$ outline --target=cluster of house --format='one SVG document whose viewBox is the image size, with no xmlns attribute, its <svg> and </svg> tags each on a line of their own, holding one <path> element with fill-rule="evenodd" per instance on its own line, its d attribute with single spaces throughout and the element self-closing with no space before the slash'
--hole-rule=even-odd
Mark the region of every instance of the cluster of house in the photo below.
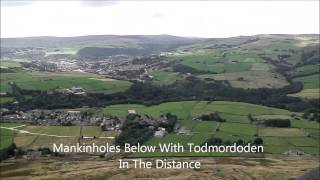
<svg viewBox="0 0 320 180">
<path fill-rule="evenodd" d="M 34 110 L 25 112 L 21 111 L 11 111 L 3 108 L 0 110 L 1 122 L 20 123 L 25 122 L 23 123 L 28 123 L 36 125 L 49 125 L 56 126 L 63 125 L 61 126 L 82 125 L 99 125 L 101 121 L 106 124 L 112 121 L 114 122 L 110 125 L 119 127 L 122 121 L 118 119 L 113 119 L 102 116 L 85 115 L 79 111 L 60 111 L 38 110 Z M 112 130 L 106 126 L 106 128 L 102 130 Z"/>
<path fill-rule="evenodd" d="M 26 113 L 22 111 L 13 111 L 13 112 L 5 108 L 1 108 L 0 111 L 1 122 L 25 122 L 30 121 L 29 114 Z"/>
<path fill-rule="evenodd" d="M 302 151 L 296 150 L 290 150 L 284 153 L 284 155 L 286 155 L 290 157 L 303 157 L 301 156 L 306 157 L 311 156 L 311 154 L 308 154 Z"/>
<path fill-rule="evenodd" d="M 179 123 L 177 123 L 174 127 L 174 133 L 176 133 L 178 135 L 184 135 L 188 136 L 193 134 L 192 133 L 191 130 L 186 128 L 187 127 L 182 126 L 181 127 Z M 154 132 L 154 137 L 161 137 L 165 136 L 168 132 L 167 133 L 166 128 L 160 127 L 158 127 Z"/>
<path fill-rule="evenodd" d="M 125 120 L 121 118 L 101 116 L 85 115 L 79 111 L 60 111 L 38 110 L 34 110 L 26 112 L 20 111 L 10 111 L 7 109 L 0 109 L 1 122 L 21 123 L 23 122 L 32 124 L 37 125 L 48 125 L 57 126 L 61 125 L 65 126 L 78 125 L 99 125 L 103 131 L 120 131 L 121 127 Z M 139 122 L 140 125 L 147 126 L 154 131 L 154 137 L 163 137 L 168 133 L 165 127 L 160 126 L 168 122 L 165 116 L 154 118 L 150 116 L 146 115 L 138 115 L 135 110 L 128 110 L 128 115 L 136 115 L 135 121 Z M 192 135 L 191 130 L 183 126 L 176 122 L 173 132 L 179 135 Z"/>
<path fill-rule="evenodd" d="M 107 117 L 104 117 L 100 125 L 101 129 L 104 131 L 120 131 L 121 126 L 124 121 L 123 119 Z"/>
<path fill-rule="evenodd" d="M 128 110 L 128 114 L 135 115 L 137 115 L 135 121 L 139 122 L 139 124 L 146 126 L 154 131 L 154 137 L 158 137 L 160 138 L 166 135 L 168 132 L 166 128 L 161 126 L 162 124 L 166 124 L 168 121 L 166 117 L 164 116 L 158 118 L 154 118 L 148 115 L 138 115 L 135 110 Z M 177 122 L 174 126 L 174 131 L 172 131 L 178 135 L 192 135 L 192 134 L 191 130 L 186 128 L 187 127 L 182 126 L 178 123 Z"/>
<path fill-rule="evenodd" d="M 86 95 L 86 91 L 82 88 L 77 86 L 74 86 L 70 88 L 64 90 L 63 93 L 67 94 L 82 95 Z"/>
</svg>

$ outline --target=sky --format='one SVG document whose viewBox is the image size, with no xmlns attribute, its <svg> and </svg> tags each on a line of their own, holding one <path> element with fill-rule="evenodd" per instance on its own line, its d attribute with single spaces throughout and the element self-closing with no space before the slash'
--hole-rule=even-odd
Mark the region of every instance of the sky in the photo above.
<svg viewBox="0 0 320 180">
<path fill-rule="evenodd" d="M 78 1 L 74 0 L 70 1 L 29 1 L 25 0 L 23 1 L 1 0 L 1 37 L 59 36 L 62 37 L 72 36 L 91 35 L 114 34 L 119 35 L 146 35 L 167 34 L 179 36 L 198 37 L 229 37 L 243 35 L 270 34 L 319 34 L 319 1 L 225 1 L 112 1 L 86 1 L 82 0 Z"/>
</svg>

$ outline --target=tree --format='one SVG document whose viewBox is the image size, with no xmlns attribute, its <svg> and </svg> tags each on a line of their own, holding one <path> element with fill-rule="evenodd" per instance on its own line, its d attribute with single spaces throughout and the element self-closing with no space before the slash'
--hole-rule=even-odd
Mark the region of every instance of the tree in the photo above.
<svg viewBox="0 0 320 180">
<path fill-rule="evenodd" d="M 208 145 L 222 145 L 223 143 L 222 139 L 220 138 L 212 137 L 208 139 L 207 142 Z"/>
<path fill-rule="evenodd" d="M 255 138 L 253 143 L 257 145 L 262 145 L 263 143 L 263 139 L 259 137 L 257 138 Z"/>
<path fill-rule="evenodd" d="M 255 121 L 255 117 L 254 119 L 251 113 L 248 114 L 248 118 L 251 124 L 252 123 Z"/>
<path fill-rule="evenodd" d="M 226 120 L 221 117 L 220 116 L 217 112 L 213 113 L 210 113 L 208 116 L 207 114 L 201 115 L 201 119 L 204 121 L 211 121 L 222 122 L 226 122 L 224 121 Z"/>
<path fill-rule="evenodd" d="M 240 145 L 244 144 L 244 140 L 240 139 L 238 139 L 236 143 L 239 145 Z"/>
</svg>

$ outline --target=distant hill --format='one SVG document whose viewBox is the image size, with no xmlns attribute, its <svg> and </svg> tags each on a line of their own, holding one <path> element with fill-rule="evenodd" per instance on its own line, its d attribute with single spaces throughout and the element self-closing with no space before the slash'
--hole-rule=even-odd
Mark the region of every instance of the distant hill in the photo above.
<svg viewBox="0 0 320 180">
<path fill-rule="evenodd" d="M 78 54 L 82 57 L 89 58 L 103 58 L 107 56 L 114 55 L 124 54 L 125 55 L 141 55 L 153 53 L 170 50 L 174 49 L 180 46 L 192 44 L 198 42 L 203 41 L 203 38 L 194 38 L 180 37 L 168 35 L 126 35 L 122 36 L 118 35 L 89 35 L 91 36 L 68 37 L 38 37 L 16 38 L 1 38 L 1 47 L 6 49 L 9 48 L 40 48 L 75 48 L 80 50 Z"/>
<path fill-rule="evenodd" d="M 34 47 L 60 48 L 63 47 L 115 47 L 138 48 L 145 44 L 152 44 L 167 45 L 169 46 L 173 44 L 189 44 L 201 40 L 201 38 L 192 38 L 180 37 L 168 35 L 107 35 L 88 35 L 90 36 L 67 37 L 57 37 L 47 36 L 37 37 L 15 38 L 1 38 L 1 47 L 17 48 Z"/>
</svg>

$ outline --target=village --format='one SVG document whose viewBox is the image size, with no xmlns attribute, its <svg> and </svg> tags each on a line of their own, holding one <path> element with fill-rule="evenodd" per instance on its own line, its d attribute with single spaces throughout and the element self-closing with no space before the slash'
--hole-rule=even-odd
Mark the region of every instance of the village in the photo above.
<svg viewBox="0 0 320 180">
<path fill-rule="evenodd" d="M 143 78 L 147 71 L 148 65 L 146 64 L 132 64 L 133 57 L 125 55 L 119 55 L 111 56 L 107 58 L 100 60 L 96 60 L 92 61 L 87 59 L 80 59 L 76 55 L 58 54 L 54 54 L 47 56 L 36 56 L 32 61 L 28 61 L 20 62 L 23 68 L 27 70 L 35 71 L 58 72 L 80 72 L 92 73 L 100 75 L 104 75 L 115 79 L 124 80 L 138 80 Z M 141 57 L 135 57 L 138 58 L 143 58 Z"/>
<path fill-rule="evenodd" d="M 121 80 L 130 80 L 145 81 L 146 79 L 150 79 L 154 78 L 147 72 L 150 70 L 158 67 L 169 61 L 166 57 L 162 55 L 138 56 L 131 56 L 122 54 L 120 55 L 114 55 L 97 60 L 98 59 L 93 60 L 86 58 L 81 57 L 76 54 L 64 54 L 54 53 L 50 54 L 43 48 L 27 48 L 21 49 L 8 49 L 3 59 L 4 60 L 14 57 L 18 60 L 20 59 L 23 61 L 19 61 L 21 64 L 23 69 L 28 70 L 34 71 L 57 72 L 80 72 L 91 73 L 105 76 L 111 78 Z M 24 59 L 33 59 L 31 60 L 23 60 Z"/>
<path fill-rule="evenodd" d="M 16 111 L 12 112 L 4 108 L 0 108 L 1 123 L 16 123 L 33 125 L 42 126 L 99 126 L 102 131 L 116 131 L 119 135 L 121 132 L 121 128 L 127 119 L 128 118 L 121 118 L 114 116 L 108 116 L 104 114 L 100 116 L 90 113 L 77 110 L 70 110 L 66 111 L 60 110 L 33 110 L 24 112 L 22 111 Z M 131 109 L 127 112 L 129 116 L 135 116 L 134 121 L 138 122 L 141 125 L 146 126 L 154 132 L 154 137 L 163 138 L 169 131 L 161 125 L 168 123 L 168 119 L 164 116 L 158 118 L 154 118 L 150 116 L 146 115 L 141 115 L 137 114 L 136 110 Z M 186 128 L 178 123 L 175 123 L 173 132 L 179 135 L 192 135 L 191 130 Z"/>
</svg>

